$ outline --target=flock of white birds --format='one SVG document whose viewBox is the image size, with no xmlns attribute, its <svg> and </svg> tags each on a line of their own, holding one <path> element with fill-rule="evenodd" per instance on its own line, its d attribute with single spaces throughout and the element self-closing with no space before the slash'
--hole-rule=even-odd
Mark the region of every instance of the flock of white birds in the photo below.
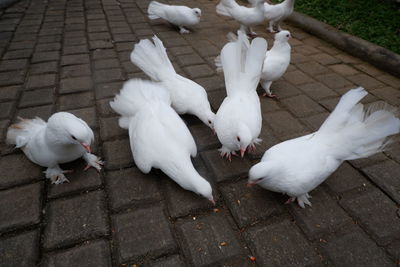
<svg viewBox="0 0 400 267">
<path fill-rule="evenodd" d="M 120 92 L 109 105 L 120 115 L 119 126 L 129 131 L 130 146 L 136 166 L 144 173 L 149 173 L 152 168 L 160 169 L 183 188 L 197 193 L 214 203 L 212 185 L 196 171 L 191 160 L 197 153 L 196 143 L 186 125 L 178 114 L 192 114 L 213 130 L 222 145 L 218 152 L 230 161 L 232 155 L 241 157 L 254 151 L 257 144 L 262 141 L 259 137 L 262 125 L 262 116 L 259 97 L 256 90 L 260 82 L 266 96 L 274 97 L 269 86 L 284 74 L 290 62 L 291 48 L 289 44 L 290 32 L 280 29 L 280 22 L 292 13 L 295 0 L 286 0 L 281 4 L 271 5 L 261 0 L 250 0 L 251 7 L 240 6 L 233 0 L 221 0 L 215 9 L 218 14 L 231 17 L 241 24 L 236 36 L 232 32 L 228 36 L 229 41 L 215 60 L 217 69 L 223 71 L 227 95 L 216 113 L 212 111 L 205 89 L 195 82 L 176 73 L 161 40 L 155 35 L 152 40 L 145 39 L 136 44 L 130 56 L 132 63 L 139 67 L 151 80 L 133 79 L 126 82 Z M 286 194 L 290 197 L 288 203 L 296 200 L 300 206 L 311 205 L 309 192 L 319 185 L 337 169 L 343 161 L 368 157 L 387 148 L 392 136 L 400 132 L 400 120 L 395 116 L 396 110 L 388 105 L 373 105 L 366 108 L 359 102 L 368 93 L 362 88 L 355 88 L 343 95 L 335 109 L 316 132 L 280 143 L 267 150 L 259 163 L 249 169 L 248 184 L 255 184 L 272 191 Z M 91 152 L 90 146 L 94 139 L 93 132 L 84 121 L 67 112 L 58 112 L 51 116 L 46 124 L 41 118 L 23 119 L 9 127 L 7 134 L 7 142 L 21 149 L 31 161 L 46 168 L 45 176 L 57 184 L 68 181 L 59 165 L 83 157 L 88 164 L 85 169 L 93 167 L 99 171 L 103 162 Z M 148 7 L 149 19 L 161 18 L 179 27 L 181 34 L 189 33 L 188 28 L 200 22 L 201 9 L 162 4 L 154 1 Z M 267 41 L 261 37 L 249 41 L 248 36 L 254 36 L 251 26 L 260 24 L 269 20 L 268 30 L 273 33 L 277 29 L 273 46 L 267 52 Z"/>
</svg>

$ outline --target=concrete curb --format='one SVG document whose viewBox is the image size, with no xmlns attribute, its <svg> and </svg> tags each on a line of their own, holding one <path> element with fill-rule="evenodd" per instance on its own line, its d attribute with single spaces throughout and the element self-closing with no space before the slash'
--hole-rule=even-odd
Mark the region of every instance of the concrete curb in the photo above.
<svg viewBox="0 0 400 267">
<path fill-rule="evenodd" d="M 3 9 L 7 8 L 15 3 L 19 1 L 20 0 L 0 0 L 0 9 Z"/>
<path fill-rule="evenodd" d="M 386 71 L 396 76 L 400 77 L 400 55 L 382 47 L 371 43 L 367 41 L 338 30 L 332 26 L 329 25 L 303 14 L 298 12 L 293 12 L 291 16 L 286 20 L 289 22 L 318 37 L 331 43 L 338 48 L 352 55 L 367 61 L 373 65 Z"/>
</svg>

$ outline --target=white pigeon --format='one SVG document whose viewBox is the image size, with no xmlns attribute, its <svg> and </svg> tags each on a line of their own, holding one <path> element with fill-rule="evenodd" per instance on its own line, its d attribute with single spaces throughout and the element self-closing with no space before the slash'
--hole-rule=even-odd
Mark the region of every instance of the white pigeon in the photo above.
<svg viewBox="0 0 400 267">
<path fill-rule="evenodd" d="M 148 7 L 148 17 L 151 19 L 156 19 L 161 18 L 169 22 L 174 25 L 178 26 L 181 34 L 189 33 L 191 32 L 183 27 L 189 27 L 197 24 L 200 22 L 201 12 L 200 8 L 190 8 L 186 6 L 170 5 L 160 3 L 155 1 L 151 1 Z"/>
<path fill-rule="evenodd" d="M 263 62 L 267 47 L 266 40 L 262 38 L 257 38 L 253 40 L 251 44 L 244 33 L 238 30 L 238 37 L 236 41 L 230 42 L 224 46 L 221 52 L 220 59 L 222 67 L 224 73 L 227 96 L 222 103 L 216 115 L 214 123 L 214 127 L 219 140 L 223 146 L 219 149 L 222 157 L 226 157 L 230 160 L 231 154 L 236 155 L 235 151 L 239 150 L 242 158 L 246 150 L 251 151 L 255 149 L 255 145 L 262 141 L 258 137 L 261 131 L 262 121 L 260 102 L 256 90 L 260 77 Z"/>
<path fill-rule="evenodd" d="M 260 83 L 266 93 L 262 96 L 276 97 L 272 93 L 270 89 L 272 82 L 278 80 L 286 71 L 290 63 L 291 54 L 291 47 L 288 41 L 291 37 L 290 32 L 288 31 L 281 31 L 275 35 L 275 40 L 273 46 L 266 54 L 263 66 Z"/>
<path fill-rule="evenodd" d="M 294 8 L 294 4 L 295 0 L 286 0 L 283 2 L 278 4 L 272 5 L 273 4 L 264 3 L 264 13 L 265 19 L 269 21 L 269 25 L 267 29 L 267 30 L 271 32 L 276 32 L 273 27 L 277 27 L 277 32 L 282 31 L 280 24 L 283 21 L 292 14 Z"/>
<path fill-rule="evenodd" d="M 34 119 L 22 119 L 17 123 L 10 126 L 7 133 L 7 143 L 16 145 L 16 148 L 21 148 L 25 155 L 33 162 L 43 167 L 47 167 L 45 174 L 46 178 L 51 179 L 52 183 L 59 184 L 68 181 L 64 174 L 72 171 L 65 171 L 60 168 L 59 164 L 70 162 L 81 157 L 87 162 L 86 170 L 91 167 L 95 167 L 99 172 L 103 163 L 98 157 L 91 153 L 90 145 L 94 140 L 94 134 L 86 122 L 70 113 L 64 112 L 59 112 L 54 114 L 49 118 L 47 123 L 38 117 Z"/>
<path fill-rule="evenodd" d="M 359 101 L 368 94 L 362 87 L 351 90 L 342 96 L 335 109 L 316 132 L 308 135 L 286 141 L 276 145 L 267 150 L 259 163 L 253 166 L 249 172 L 249 184 L 257 184 L 266 189 L 287 194 L 291 197 L 287 204 L 296 200 L 303 209 L 305 204 L 311 205 L 309 192 L 320 184 L 339 167 L 344 160 L 353 160 L 367 157 L 384 150 L 390 142 L 389 136 L 400 133 L 400 121 L 394 114 L 395 110 L 387 105 L 373 105 L 365 109 Z"/>
<path fill-rule="evenodd" d="M 235 0 L 221 0 L 219 4 L 216 7 L 216 12 L 221 15 L 231 17 L 240 23 L 240 30 L 246 34 L 253 35 L 253 36 L 257 34 L 251 30 L 250 26 L 261 24 L 265 20 L 264 15 L 264 9 L 263 0 L 254 0 L 254 6 L 250 7 L 241 6 L 236 3 Z"/>
<path fill-rule="evenodd" d="M 155 35 L 153 39 L 154 44 L 148 39 L 141 40 L 138 44 L 136 44 L 130 56 L 132 63 L 139 67 L 143 71 L 155 82 L 159 82 L 161 86 L 167 88 L 169 91 L 172 103 L 172 106 L 178 114 L 191 114 L 196 116 L 205 124 L 212 129 L 215 115 L 211 110 L 210 104 L 207 97 L 207 94 L 204 88 L 198 84 L 176 73 L 172 64 L 169 59 L 162 41 Z"/>
<path fill-rule="evenodd" d="M 195 142 L 186 125 L 174 110 L 170 106 L 171 102 L 168 90 L 153 82 L 136 79 L 131 79 L 124 84 L 120 92 L 110 104 L 113 110 L 121 115 L 119 122 L 120 127 L 129 130 L 130 144 L 135 164 L 144 173 L 149 173 L 152 168 L 160 169 L 183 188 L 194 192 L 206 198 L 214 203 L 211 186 L 195 169 L 191 161 L 191 156 L 195 157 L 197 153 Z"/>
</svg>

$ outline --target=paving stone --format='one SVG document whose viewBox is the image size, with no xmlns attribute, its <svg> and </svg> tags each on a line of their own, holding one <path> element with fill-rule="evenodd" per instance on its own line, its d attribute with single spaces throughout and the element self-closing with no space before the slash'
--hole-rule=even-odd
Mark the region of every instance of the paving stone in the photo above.
<svg viewBox="0 0 400 267">
<path fill-rule="evenodd" d="M 50 43 L 38 44 L 35 48 L 36 51 L 44 52 L 45 51 L 57 51 L 61 50 L 61 44 L 56 42 L 52 43 Z"/>
<path fill-rule="evenodd" d="M 288 72 L 287 72 L 283 75 L 284 79 L 291 83 L 295 85 L 299 85 L 301 84 L 313 82 L 313 79 L 308 76 L 302 72 L 297 70 L 296 71 Z"/>
<path fill-rule="evenodd" d="M 43 187 L 42 183 L 37 183 L 1 191 L 0 192 L 0 231 L 3 232 L 20 228 L 30 225 L 39 223 L 41 218 L 41 213 L 42 191 Z"/>
<path fill-rule="evenodd" d="M 338 96 L 338 94 L 324 85 L 318 82 L 312 82 L 314 83 L 309 83 L 298 86 L 298 88 L 308 95 L 310 97 L 315 100 L 319 100 L 327 97 L 331 97 Z"/>
<path fill-rule="evenodd" d="M 273 92 L 273 93 L 277 94 L 278 98 L 281 99 L 301 94 L 301 91 L 288 82 L 283 80 L 279 80 L 277 81 L 272 83 L 271 88 L 271 89 Z"/>
<path fill-rule="evenodd" d="M 169 48 L 179 46 L 183 46 L 187 45 L 187 41 L 180 37 L 175 37 L 173 38 L 164 38 L 162 41 L 165 46 L 169 49 Z"/>
<path fill-rule="evenodd" d="M 187 54 L 191 54 L 195 52 L 191 46 L 181 46 L 179 47 L 173 47 L 167 50 L 169 51 L 175 56 L 183 55 Z"/>
<path fill-rule="evenodd" d="M 384 87 L 382 88 L 378 88 L 370 91 L 372 94 L 382 99 L 388 103 L 392 105 L 399 106 L 400 104 L 400 90 L 390 87 Z"/>
<path fill-rule="evenodd" d="M 88 64 L 84 64 L 80 65 L 76 65 L 66 66 L 62 67 L 61 72 L 61 78 L 69 78 L 83 76 L 90 76 L 91 74 L 90 65 Z"/>
<path fill-rule="evenodd" d="M 46 214 L 47 220 L 47 224 L 44 230 L 43 244 L 46 249 L 70 245 L 80 241 L 96 237 L 103 236 L 108 234 L 109 228 L 106 217 L 104 193 L 102 190 L 80 195 L 72 198 L 56 200 L 49 203 Z"/>
<path fill-rule="evenodd" d="M 88 52 L 88 49 L 86 44 L 82 45 L 72 46 L 64 46 L 63 49 L 63 55 L 70 55 L 86 53 Z M 65 63 L 67 63 L 71 61 L 71 59 L 69 58 L 67 58 Z"/>
<path fill-rule="evenodd" d="M 60 111 L 75 109 L 92 106 L 94 103 L 94 96 L 92 92 L 86 92 L 84 93 L 71 94 L 63 95 L 59 96 L 58 100 L 59 104 L 58 107 Z"/>
<path fill-rule="evenodd" d="M 0 73 L 0 86 L 14 85 L 23 83 L 25 78 L 25 71 L 21 70 L 23 71 L 18 71 L 4 72 Z"/>
<path fill-rule="evenodd" d="M 203 64 L 199 65 L 196 65 L 183 67 L 185 71 L 191 79 L 193 79 L 210 76 L 214 74 L 215 73 L 213 69 L 211 69 L 208 65 Z"/>
<path fill-rule="evenodd" d="M 73 114 L 77 117 L 80 118 L 86 122 L 91 129 L 96 128 L 98 127 L 97 118 L 96 114 L 95 107 L 90 107 L 86 108 L 83 108 L 79 109 L 69 110 L 67 111 Z"/>
<path fill-rule="evenodd" d="M 111 58 L 113 58 L 117 57 L 117 56 L 116 52 L 112 49 L 100 49 L 98 50 L 94 50 L 92 53 L 92 58 L 95 60 Z M 126 49 L 130 51 L 131 51 L 133 47 L 134 46 L 130 46 L 130 49 Z"/>
<path fill-rule="evenodd" d="M 73 55 L 66 55 L 62 57 L 61 61 L 61 65 L 63 66 L 72 65 L 76 65 L 89 63 L 89 56 L 86 54 L 75 54 Z"/>
<path fill-rule="evenodd" d="M 326 120 L 330 113 L 326 112 L 324 112 L 304 118 L 301 120 L 313 131 L 317 131 L 325 120 Z"/>
<path fill-rule="evenodd" d="M 337 234 L 330 239 L 320 244 L 327 255 L 333 266 L 395 266 L 390 261 L 382 250 L 358 228 L 354 227 L 350 227 L 344 234 Z"/>
<path fill-rule="evenodd" d="M 55 61 L 59 60 L 60 56 L 59 52 L 57 51 L 48 51 L 44 52 L 35 52 L 32 57 L 31 62 L 32 63 L 37 63 L 51 61 Z"/>
<path fill-rule="evenodd" d="M 316 48 L 312 46 L 306 45 L 302 45 L 294 47 L 294 51 L 299 52 L 304 55 L 307 56 L 319 53 L 320 51 Z"/>
<path fill-rule="evenodd" d="M 372 189 L 362 193 L 362 194 L 344 196 L 340 201 L 340 205 L 344 207 L 351 216 L 377 241 L 379 245 L 387 245 L 394 239 L 400 236 L 400 218 L 396 216 L 397 209 L 396 204 L 392 201 L 382 192 L 376 189 Z"/>
<path fill-rule="evenodd" d="M 281 101 L 295 116 L 300 117 L 304 117 L 309 116 L 313 114 L 323 112 L 324 110 L 322 107 L 312 100 L 306 96 L 304 95 L 300 95 L 281 100 Z"/>
<path fill-rule="evenodd" d="M 54 89 L 36 89 L 38 90 L 24 91 L 22 94 L 21 99 L 19 105 L 19 107 L 24 107 L 35 106 L 39 105 L 52 104 L 54 101 Z"/>
<path fill-rule="evenodd" d="M 15 70 L 24 69 L 26 68 L 28 64 L 28 60 L 26 59 L 17 59 L 15 60 L 4 60 L 0 62 L 0 71 L 8 71 Z"/>
<path fill-rule="evenodd" d="M 204 89 L 208 92 L 218 90 L 225 90 L 225 84 L 223 76 L 219 75 L 214 75 L 216 76 L 201 78 L 194 80 L 199 84 L 204 87 Z"/>
<path fill-rule="evenodd" d="M 96 82 L 108 82 L 115 81 L 124 80 L 124 77 L 120 69 L 108 69 L 104 70 L 96 70 L 95 73 L 94 72 Z"/>
<path fill-rule="evenodd" d="M 11 186 L 20 184 L 36 180 L 42 179 L 44 176 L 42 172 L 42 168 L 40 166 L 36 165 L 30 161 L 23 153 L 4 156 L 0 157 L 0 169 L 2 170 L 2 174 L 0 178 L 0 190 Z"/>
<path fill-rule="evenodd" d="M 261 266 L 312 266 L 321 265 L 319 258 L 315 251 L 307 242 L 295 225 L 291 222 L 287 220 L 265 226 L 256 226 L 249 229 L 245 232 L 245 237 L 250 246 L 251 250 L 256 253 L 257 264 Z"/>
<path fill-rule="evenodd" d="M 138 168 L 130 168 L 121 170 L 109 172 L 107 173 L 106 184 L 109 196 L 110 196 L 111 207 L 113 210 L 117 210 L 131 206 L 137 205 L 139 203 L 143 203 L 160 200 L 162 196 L 158 188 L 159 178 L 153 171 L 149 174 L 143 174 Z"/>
<path fill-rule="evenodd" d="M 105 69 L 114 68 L 118 68 L 120 65 L 119 61 L 116 59 L 104 59 L 100 60 L 96 60 L 94 63 L 95 69 Z"/>
<path fill-rule="evenodd" d="M 311 61 L 309 62 L 308 62 L 296 64 L 297 68 L 298 68 L 304 72 L 312 76 L 315 75 L 329 72 L 330 70 L 327 68 L 316 62 L 312 61 Z"/>
<path fill-rule="evenodd" d="M 189 128 L 195 140 L 197 147 L 198 151 L 201 151 L 213 148 L 216 148 L 220 146 L 220 142 L 215 134 L 213 134 L 212 129 L 203 124 L 198 124 L 196 125 L 189 125 Z"/>
<path fill-rule="evenodd" d="M 4 103 L 0 103 L 0 118 L 11 118 L 13 110 L 14 110 L 15 102 L 2 102 Z"/>
<path fill-rule="evenodd" d="M 346 76 L 357 74 L 360 72 L 358 71 L 349 65 L 345 64 L 335 64 L 337 65 L 333 65 L 329 66 L 333 71 L 341 75 Z"/>
<path fill-rule="evenodd" d="M 247 181 L 241 181 L 221 186 L 221 191 L 224 198 L 239 227 L 242 228 L 258 222 L 258 221 L 267 219 L 274 215 L 279 214 L 283 212 L 283 203 L 278 203 L 275 197 L 275 194 L 258 186 L 246 186 Z"/>
<path fill-rule="evenodd" d="M 400 79 L 388 74 L 384 74 L 382 75 L 376 76 L 375 78 L 385 83 L 386 84 L 395 88 L 400 88 Z"/>
<path fill-rule="evenodd" d="M 106 98 L 108 99 L 104 99 L 97 101 L 97 105 L 96 103 L 98 109 L 99 115 L 104 117 L 105 116 L 117 115 L 112 109 L 109 103 L 114 99 L 112 98 Z"/>
<path fill-rule="evenodd" d="M 66 175 L 70 183 L 66 183 L 59 185 L 49 183 L 48 190 L 48 197 L 51 198 L 59 197 L 76 193 L 80 193 L 88 190 L 92 190 L 98 188 L 102 185 L 101 175 L 94 168 L 90 168 L 88 171 L 83 171 L 87 164 L 82 158 L 67 164 L 60 165 L 63 170 L 73 170 L 72 173 Z"/>
<path fill-rule="evenodd" d="M 317 54 L 310 56 L 319 63 L 323 65 L 329 65 L 336 64 L 341 62 L 340 60 L 325 53 L 319 53 L 321 54 Z"/>
<path fill-rule="evenodd" d="M 105 167 L 110 170 L 133 166 L 134 163 L 130 147 L 129 139 L 124 139 L 122 140 L 108 141 L 103 143 L 104 156 L 105 162 Z"/>
<path fill-rule="evenodd" d="M 335 89 L 341 88 L 347 86 L 351 85 L 353 84 L 341 76 L 335 73 L 330 73 L 328 74 L 324 74 L 316 76 L 315 75 L 315 79 L 316 79 L 324 84 L 330 88 Z"/>
<path fill-rule="evenodd" d="M 381 82 L 365 74 L 355 74 L 357 75 L 347 77 L 348 79 L 359 86 L 361 86 L 367 89 L 372 89 L 384 86 Z"/>
<path fill-rule="evenodd" d="M 60 86 L 59 93 L 63 94 L 68 93 L 72 93 L 91 90 L 92 86 L 92 82 L 91 77 L 76 77 L 74 78 L 70 78 L 62 79 L 60 83 Z"/>
<path fill-rule="evenodd" d="M 353 65 L 356 69 L 360 70 L 365 73 L 373 77 L 378 76 L 383 74 L 383 72 L 381 71 L 369 64 L 364 64 L 364 63 L 362 64 L 357 64 Z"/>
<path fill-rule="evenodd" d="M 350 218 L 336 202 L 336 201 L 329 196 L 322 188 L 318 188 L 310 192 L 312 205 L 312 207 L 308 207 L 304 209 L 298 206 L 296 202 L 290 205 L 291 211 L 298 225 L 310 240 L 315 240 L 330 232 L 331 233 L 344 226 L 352 223 Z"/>
<path fill-rule="evenodd" d="M 308 56 L 305 56 L 301 54 L 294 52 L 291 55 L 291 63 L 294 64 L 305 62 L 312 60 L 312 58 Z"/>
<path fill-rule="evenodd" d="M 41 106 L 28 108 L 20 109 L 17 112 L 17 116 L 27 119 L 31 118 L 38 117 L 46 121 L 52 115 L 54 111 L 54 106 L 52 105 L 44 105 L 46 106 Z"/>
<path fill-rule="evenodd" d="M 45 87 L 55 86 L 56 80 L 56 75 L 54 74 L 45 74 L 41 75 L 29 76 L 26 87 L 28 89 L 42 88 Z"/>
<path fill-rule="evenodd" d="M 96 95 L 95 93 L 96 99 L 100 99 L 109 97 L 113 97 L 119 92 L 123 85 L 123 82 L 111 82 L 113 83 L 109 83 L 97 85 L 96 84 L 95 89 Z"/>
<path fill-rule="evenodd" d="M 17 99 L 18 96 L 21 89 L 21 87 L 19 86 L 8 86 L 6 87 L 0 87 L 0 101 L 3 102 Z"/>
<path fill-rule="evenodd" d="M 274 132 L 275 136 L 279 137 L 279 139 L 285 139 L 290 137 L 299 136 L 306 133 L 306 128 L 301 124 L 291 115 L 288 112 L 284 111 L 278 111 L 270 114 L 270 119 L 266 121 L 267 125 L 272 128 L 273 133 Z"/>
<path fill-rule="evenodd" d="M 266 115 L 264 116 L 269 116 L 269 113 L 280 110 L 281 108 L 281 107 L 278 103 L 278 101 L 276 101 L 273 99 L 266 97 L 265 98 L 261 98 L 260 101 L 262 114 Z"/>
<path fill-rule="evenodd" d="M 176 57 L 176 60 L 180 66 L 186 66 L 200 64 L 204 63 L 204 61 L 201 57 L 196 54 L 189 54 L 187 55 L 181 55 Z"/>
<path fill-rule="evenodd" d="M 111 266 L 111 257 L 110 246 L 107 240 L 97 240 L 95 241 L 86 241 L 83 245 L 75 247 L 69 249 L 46 255 L 43 266 L 50 267 L 58 267 L 81 266 L 95 266 L 102 267 Z"/>
<path fill-rule="evenodd" d="M 49 61 L 51 62 L 46 62 L 42 63 L 32 64 L 30 67 L 30 72 L 29 70 L 30 75 L 39 74 L 56 73 L 58 70 L 58 62 L 54 61 Z"/>
<path fill-rule="evenodd" d="M 349 163 L 357 169 L 362 168 L 369 166 L 389 160 L 388 159 L 388 157 L 383 153 L 378 153 L 376 154 L 366 158 L 354 160 L 349 161 Z"/>
<path fill-rule="evenodd" d="M 119 137 L 128 137 L 128 130 L 120 128 L 118 122 L 119 117 L 111 117 L 109 118 L 100 118 L 100 136 L 103 141 L 104 141 Z"/>
<path fill-rule="evenodd" d="M 400 171 L 400 164 L 390 160 L 363 168 L 363 172 L 376 184 L 383 190 L 392 198 L 400 205 L 400 190 L 399 192 L 400 184 L 400 179 L 398 179 Z"/>
<path fill-rule="evenodd" d="M 151 257 L 155 257 L 175 251 L 176 245 L 171 232 L 170 226 L 161 206 L 150 207 L 112 216 L 113 228 L 113 238 L 115 241 L 116 256 L 119 263 L 121 263 L 137 259 L 145 255 Z"/>
<path fill-rule="evenodd" d="M 357 188 L 362 188 L 370 185 L 369 181 L 350 165 L 346 162 L 344 162 L 324 183 L 328 185 L 331 190 L 337 193 L 341 193 Z"/>
<path fill-rule="evenodd" d="M 220 157 L 220 152 L 215 149 L 213 150 L 205 151 L 200 153 L 200 154 L 206 165 L 210 169 L 214 175 L 215 182 L 219 182 L 235 178 L 244 177 L 246 176 L 248 171 L 251 166 L 251 163 L 246 156 L 243 160 L 239 157 L 232 157 L 232 162 L 230 162 L 225 157 L 224 159 Z"/>
<path fill-rule="evenodd" d="M 187 266 L 182 260 L 180 256 L 178 255 L 175 255 L 160 259 L 156 261 L 149 266 L 153 267 L 183 267 Z"/>
<path fill-rule="evenodd" d="M 0 240 L 0 257 L 2 260 L 2 266 L 7 267 L 11 267 L 15 266 L 22 267 L 29 267 L 36 263 L 39 257 L 39 249 L 40 245 L 39 232 L 37 229 L 32 231 L 26 232 L 15 236 L 4 238 Z"/>
<path fill-rule="evenodd" d="M 201 216 L 196 217 L 196 220 L 192 220 L 182 221 L 177 224 L 178 233 L 182 236 L 181 247 L 186 258 L 190 261 L 193 266 L 217 266 L 230 260 L 237 260 L 244 256 L 244 252 L 240 244 L 236 238 L 235 234 L 226 218 L 222 212 L 218 212 L 211 215 Z"/>
<path fill-rule="evenodd" d="M 390 254 L 395 261 L 396 262 L 398 263 L 400 260 L 400 240 L 398 240 L 396 241 L 391 243 L 387 248 L 388 253 Z"/>
</svg>

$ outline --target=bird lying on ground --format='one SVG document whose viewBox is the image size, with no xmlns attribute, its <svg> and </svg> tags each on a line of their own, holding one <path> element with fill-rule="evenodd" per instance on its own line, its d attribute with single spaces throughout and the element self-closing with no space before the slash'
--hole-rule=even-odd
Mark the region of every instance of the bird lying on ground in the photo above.
<svg viewBox="0 0 400 267">
<path fill-rule="evenodd" d="M 288 41 L 291 37 L 290 32 L 288 31 L 281 31 L 275 35 L 275 40 L 272 48 L 268 51 L 267 51 L 263 66 L 261 77 L 261 85 L 265 91 L 265 94 L 262 96 L 277 97 L 271 93 L 270 87 L 273 81 L 280 79 L 287 69 L 290 63 L 291 54 L 291 47 Z"/>
<path fill-rule="evenodd" d="M 242 158 L 246 150 L 251 151 L 255 149 L 255 145 L 262 141 L 258 137 L 261 131 L 262 123 L 261 111 L 259 98 L 256 91 L 257 86 L 260 80 L 262 66 L 267 48 L 267 44 L 264 38 L 256 38 L 250 44 L 244 32 L 238 31 L 238 38 L 234 41 L 230 42 L 223 47 L 220 57 L 221 66 L 224 73 L 227 96 L 222 103 L 216 115 L 214 123 L 214 127 L 219 140 L 223 146 L 219 149 L 222 157 L 226 157 L 231 161 L 231 154 L 236 155 L 235 151 L 239 150 Z"/>
<path fill-rule="evenodd" d="M 297 200 L 300 207 L 305 208 L 304 204 L 311 205 L 309 192 L 315 188 L 324 181 L 341 165 L 343 161 L 364 158 L 385 150 L 390 142 L 389 136 L 400 133 L 400 121 L 395 115 L 395 109 L 387 105 L 372 105 L 365 109 L 359 101 L 368 94 L 362 87 L 351 90 L 342 96 L 336 107 L 319 129 L 314 133 L 280 143 L 267 150 L 259 163 L 253 166 L 249 172 L 248 184 L 257 184 L 266 189 L 287 194 L 290 198 L 287 203 Z"/>
<path fill-rule="evenodd" d="M 159 85 L 168 89 L 172 102 L 172 106 L 178 114 L 191 114 L 196 116 L 205 124 L 212 129 L 215 115 L 211 110 L 210 104 L 207 97 L 207 94 L 204 88 L 198 84 L 176 73 L 172 64 L 169 59 L 164 46 L 160 39 L 155 36 L 153 38 L 153 42 L 147 39 L 142 40 L 137 44 L 135 46 L 130 56 L 132 63 L 139 67 L 143 71 L 154 81 L 159 83 Z"/>
<path fill-rule="evenodd" d="M 194 192 L 206 198 L 214 203 L 211 186 L 195 169 L 191 161 L 191 156 L 195 157 L 197 153 L 195 142 L 186 125 L 174 110 L 170 106 L 171 102 L 168 90 L 153 82 L 136 79 L 131 79 L 125 83 L 120 92 L 110 104 L 113 110 L 120 114 L 119 124 L 121 128 L 128 129 L 131 149 L 136 166 L 144 173 L 149 173 L 152 168 L 156 168 L 160 169 L 183 188 Z"/>
<path fill-rule="evenodd" d="M 190 8 L 185 6 L 171 5 L 163 4 L 155 1 L 151 1 L 148 7 L 148 17 L 151 19 L 156 19 L 161 18 L 169 22 L 174 25 L 178 26 L 181 34 L 190 33 L 190 31 L 184 27 L 189 27 L 197 24 L 200 22 L 201 12 L 200 8 Z"/>
<path fill-rule="evenodd" d="M 46 178 L 50 178 L 52 183 L 59 184 L 68 181 L 64 174 L 70 172 L 61 169 L 58 164 L 66 163 L 77 159 L 83 157 L 87 164 L 85 170 L 93 166 L 99 172 L 103 163 L 98 157 L 91 153 L 90 145 L 94 140 L 94 134 L 86 122 L 70 113 L 64 112 L 59 112 L 54 114 L 49 118 L 47 123 L 38 117 L 34 119 L 20 119 L 19 123 L 12 124 L 8 129 L 6 143 L 16 145 L 16 148 L 20 148 L 31 161 L 43 167 L 47 167 L 45 174 Z"/>
<path fill-rule="evenodd" d="M 216 6 L 216 10 L 217 14 L 225 16 L 231 17 L 240 23 L 240 31 L 251 36 L 255 36 L 257 34 L 251 30 L 250 26 L 254 26 L 260 24 L 265 20 L 264 15 L 264 9 L 263 0 L 254 0 L 254 5 L 251 7 L 247 7 L 238 5 L 234 0 L 221 0 L 219 4 Z"/>
</svg>

